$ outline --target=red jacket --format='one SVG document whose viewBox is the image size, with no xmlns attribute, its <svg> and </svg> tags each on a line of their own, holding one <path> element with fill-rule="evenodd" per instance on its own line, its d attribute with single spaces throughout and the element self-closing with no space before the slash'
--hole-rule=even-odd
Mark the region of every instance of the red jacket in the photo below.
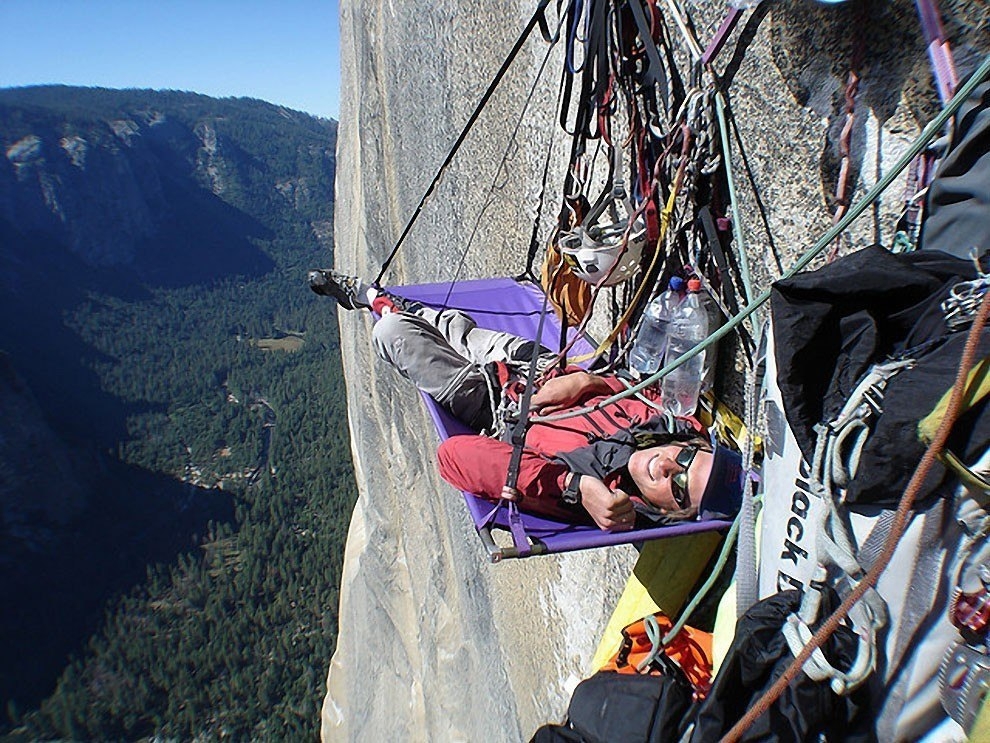
<svg viewBox="0 0 990 743">
<path fill-rule="evenodd" d="M 621 430 L 646 421 L 658 415 L 658 410 L 633 395 L 602 409 L 560 421 L 534 424 L 529 429 L 521 462 L 517 488 L 524 498 L 520 506 L 525 510 L 559 520 L 573 521 L 576 513 L 560 505 L 559 498 L 564 488 L 568 468 L 563 462 L 552 459 L 559 453 L 572 451 Z M 493 500 L 499 499 L 504 484 L 512 451 L 511 444 L 479 435 L 453 436 L 441 444 L 438 450 L 439 470 L 442 477 L 457 488 Z M 572 409 L 590 406 L 609 395 L 594 394 L 579 401 Z M 620 392 L 627 388 L 615 376 L 603 377 L 613 392 Z M 660 395 L 649 387 L 641 394 L 659 404 Z M 611 489 L 618 485 L 619 475 L 615 473 L 604 480 Z"/>
</svg>

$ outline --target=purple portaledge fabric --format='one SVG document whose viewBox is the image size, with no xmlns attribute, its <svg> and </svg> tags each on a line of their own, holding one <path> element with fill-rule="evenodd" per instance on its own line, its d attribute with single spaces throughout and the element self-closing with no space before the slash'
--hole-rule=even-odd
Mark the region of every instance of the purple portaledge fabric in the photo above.
<svg viewBox="0 0 990 743">
<path fill-rule="evenodd" d="M 542 290 L 532 283 L 500 278 L 457 282 L 452 286 L 446 283 L 395 287 L 388 287 L 394 294 L 438 308 L 444 307 L 460 309 L 472 317 L 480 327 L 510 332 L 525 338 L 535 338 L 544 301 Z M 522 512 L 523 523 L 529 537 L 542 543 L 547 554 L 645 541 L 707 531 L 728 529 L 732 522 L 719 520 L 693 521 L 667 526 L 637 529 L 627 532 L 607 533 L 594 526 L 565 523 Z M 438 406 L 432 398 L 422 394 L 442 440 L 454 435 L 475 433 Z M 492 502 L 469 493 L 464 493 L 466 504 L 477 529 L 484 528 L 494 506 Z M 553 350 L 559 347 L 560 326 L 551 307 L 545 321 L 542 343 Z M 571 351 L 571 355 L 582 355 L 595 349 L 583 339 L 579 339 Z M 501 508 L 494 524 L 508 530 L 507 509 Z"/>
</svg>

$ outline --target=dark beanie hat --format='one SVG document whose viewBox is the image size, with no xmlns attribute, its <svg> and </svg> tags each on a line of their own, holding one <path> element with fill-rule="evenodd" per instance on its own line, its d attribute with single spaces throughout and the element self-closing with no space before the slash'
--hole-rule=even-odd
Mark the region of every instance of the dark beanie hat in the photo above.
<svg viewBox="0 0 990 743">
<path fill-rule="evenodd" d="M 713 461 L 710 475 L 699 505 L 699 517 L 704 520 L 713 519 L 733 519 L 741 504 L 744 479 L 743 474 L 742 459 L 739 453 L 720 445 L 716 445 L 713 452 Z"/>
</svg>

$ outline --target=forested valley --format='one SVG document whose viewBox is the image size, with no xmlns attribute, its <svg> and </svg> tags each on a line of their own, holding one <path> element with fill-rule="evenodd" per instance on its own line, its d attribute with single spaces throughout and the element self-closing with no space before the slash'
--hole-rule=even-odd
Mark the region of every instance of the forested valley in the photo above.
<svg viewBox="0 0 990 743">
<path fill-rule="evenodd" d="M 68 516 L 25 505 L 38 484 L 39 447 L 0 462 L 4 541 L 0 569 L 6 607 L 0 613 L 6 648 L 0 652 L 0 684 L 6 712 L 1 731 L 10 740 L 216 739 L 303 740 L 316 738 L 327 667 L 337 634 L 337 597 L 344 540 L 355 496 L 335 311 L 305 286 L 306 268 L 331 262 L 335 124 L 247 99 L 215 100 L 187 93 L 58 88 L 0 90 L 0 133 L 7 156 L 0 174 L 0 264 L 4 277 L 0 347 L 65 451 L 75 481 L 85 493 Z M 131 220 L 121 212 L 121 199 L 145 215 Z M 0 437 L 13 435 L 0 421 Z"/>
</svg>

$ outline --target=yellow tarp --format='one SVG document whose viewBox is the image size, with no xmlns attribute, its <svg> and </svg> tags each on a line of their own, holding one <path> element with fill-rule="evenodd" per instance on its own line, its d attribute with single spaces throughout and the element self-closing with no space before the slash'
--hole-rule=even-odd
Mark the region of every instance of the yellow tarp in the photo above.
<svg viewBox="0 0 990 743">
<path fill-rule="evenodd" d="M 986 358 L 973 366 L 969 373 L 966 383 L 966 392 L 962 402 L 961 410 L 966 411 L 990 392 L 990 358 Z M 953 390 L 950 388 L 943 396 L 932 412 L 919 422 L 918 427 L 919 438 L 926 443 L 930 443 L 943 419 Z"/>
<path fill-rule="evenodd" d="M 969 732 L 968 739 L 974 743 L 982 741 L 990 741 L 990 698 L 984 699 L 984 701 L 974 723 L 973 727 Z"/>
</svg>

